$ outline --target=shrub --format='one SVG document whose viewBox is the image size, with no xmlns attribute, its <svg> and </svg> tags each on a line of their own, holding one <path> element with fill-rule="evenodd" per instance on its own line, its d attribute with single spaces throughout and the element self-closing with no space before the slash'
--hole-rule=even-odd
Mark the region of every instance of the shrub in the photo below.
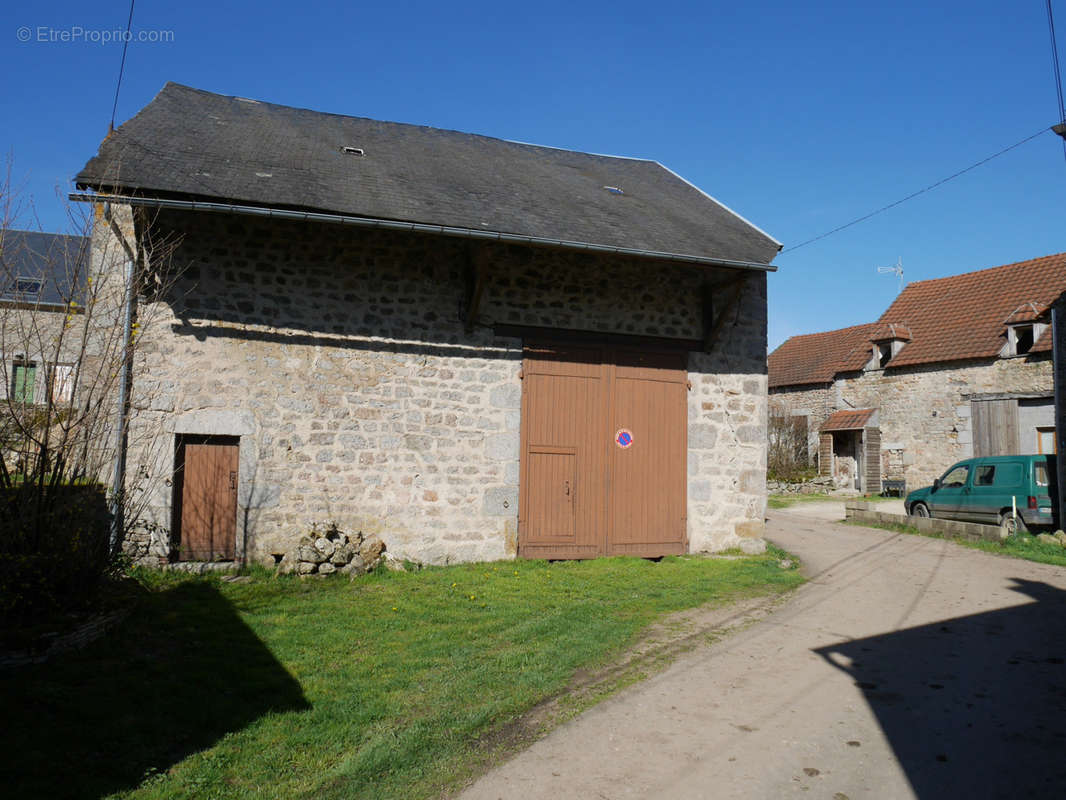
<svg viewBox="0 0 1066 800">
<path fill-rule="evenodd" d="M 802 416 L 788 416 L 777 414 L 770 414 L 768 422 L 768 452 L 767 473 L 768 479 L 789 482 L 801 482 L 815 476 L 818 472 L 809 464 L 807 418 Z"/>
<path fill-rule="evenodd" d="M 12 623 L 41 615 L 79 608 L 91 602 L 104 582 L 118 568 L 118 557 L 110 548 L 110 516 L 103 487 L 93 485 L 77 485 L 31 482 L 0 489 L 0 615 Z"/>
</svg>

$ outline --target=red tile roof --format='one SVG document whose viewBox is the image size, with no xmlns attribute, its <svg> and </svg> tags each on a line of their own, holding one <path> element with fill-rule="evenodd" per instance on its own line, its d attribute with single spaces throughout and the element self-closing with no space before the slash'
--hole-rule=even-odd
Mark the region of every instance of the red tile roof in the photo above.
<svg viewBox="0 0 1066 800">
<path fill-rule="evenodd" d="M 769 387 L 774 387 L 832 382 L 842 363 L 851 360 L 856 351 L 865 354 L 863 365 L 871 356 L 870 336 L 879 325 L 872 323 L 826 332 L 791 337 L 770 354 L 768 358 Z"/>
<path fill-rule="evenodd" d="M 820 428 L 820 432 L 854 430 L 862 430 L 875 414 L 876 409 L 852 409 L 836 411 L 827 418 Z"/>
<path fill-rule="evenodd" d="M 1039 319 L 1046 314 L 1048 310 L 1048 306 L 1038 306 L 1031 302 L 1026 302 L 1013 311 L 1003 322 L 1008 325 L 1020 323 Z"/>
<path fill-rule="evenodd" d="M 879 321 L 907 324 L 912 333 L 912 339 L 891 362 L 892 367 L 954 360 L 996 357 L 1005 342 L 1005 319 L 1023 304 L 1031 303 L 1038 308 L 1046 308 L 1066 287 L 1066 252 L 1055 255 L 940 279 L 909 284 Z M 1050 351 L 1051 336 L 1046 334 L 1032 347 L 1032 352 Z M 862 368 L 858 365 L 844 365 L 844 369 Z"/>
<path fill-rule="evenodd" d="M 906 325 L 889 323 L 884 323 L 878 325 L 870 337 L 873 342 L 883 342 L 898 339 L 898 340 L 909 341 L 912 337 L 910 330 Z"/>
<path fill-rule="evenodd" d="M 881 340 L 893 325 L 895 338 L 910 339 L 887 366 L 894 367 L 960 360 L 997 357 L 1005 342 L 1006 321 L 1023 322 L 1039 318 L 1055 298 L 1066 291 L 1066 252 L 960 275 L 909 284 L 877 323 L 790 338 L 769 356 L 769 387 L 831 382 L 835 373 L 861 370 L 871 358 L 873 340 Z M 1051 349 L 1050 329 L 1034 344 L 1031 353 L 1047 352 Z"/>
</svg>

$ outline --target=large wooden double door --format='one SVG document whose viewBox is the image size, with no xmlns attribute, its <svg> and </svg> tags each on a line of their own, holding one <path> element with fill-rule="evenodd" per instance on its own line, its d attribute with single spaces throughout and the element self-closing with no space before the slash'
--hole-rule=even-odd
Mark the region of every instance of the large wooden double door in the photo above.
<svg viewBox="0 0 1066 800">
<path fill-rule="evenodd" d="M 649 557 L 686 552 L 687 371 L 685 353 L 609 347 L 544 345 L 526 346 L 523 376 L 519 533 L 519 554 L 523 557 L 561 559 L 627 554 Z"/>
</svg>

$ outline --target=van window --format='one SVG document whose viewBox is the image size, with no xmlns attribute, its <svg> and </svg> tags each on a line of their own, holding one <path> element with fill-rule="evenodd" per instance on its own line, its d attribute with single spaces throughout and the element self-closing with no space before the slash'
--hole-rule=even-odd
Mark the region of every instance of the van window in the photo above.
<svg viewBox="0 0 1066 800">
<path fill-rule="evenodd" d="M 996 469 L 995 465 L 979 465 L 976 470 L 974 484 L 975 486 L 988 486 L 994 483 Z"/>
<path fill-rule="evenodd" d="M 1048 487 L 1048 472 L 1046 463 L 1034 463 L 1034 477 L 1036 485 L 1043 487 Z"/>
<path fill-rule="evenodd" d="M 1019 486 L 1022 482 L 1022 465 L 1017 463 L 999 464 L 999 469 L 994 481 L 996 485 L 1003 486 Z"/>
<path fill-rule="evenodd" d="M 941 485 L 946 488 L 956 488 L 963 487 L 966 483 L 969 470 L 969 465 L 962 464 L 957 466 L 948 472 L 941 481 Z"/>
</svg>

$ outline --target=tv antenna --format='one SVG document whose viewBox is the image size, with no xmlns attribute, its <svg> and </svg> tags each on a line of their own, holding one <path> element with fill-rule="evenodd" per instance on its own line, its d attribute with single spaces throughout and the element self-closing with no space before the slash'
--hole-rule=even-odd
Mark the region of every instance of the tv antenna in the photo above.
<svg viewBox="0 0 1066 800">
<path fill-rule="evenodd" d="M 903 279 L 904 269 L 902 263 L 901 256 L 897 260 L 897 264 L 893 266 L 883 266 L 877 267 L 877 272 L 883 274 L 893 273 L 897 276 L 899 284 L 899 292 L 902 292 L 904 285 Z"/>
</svg>

